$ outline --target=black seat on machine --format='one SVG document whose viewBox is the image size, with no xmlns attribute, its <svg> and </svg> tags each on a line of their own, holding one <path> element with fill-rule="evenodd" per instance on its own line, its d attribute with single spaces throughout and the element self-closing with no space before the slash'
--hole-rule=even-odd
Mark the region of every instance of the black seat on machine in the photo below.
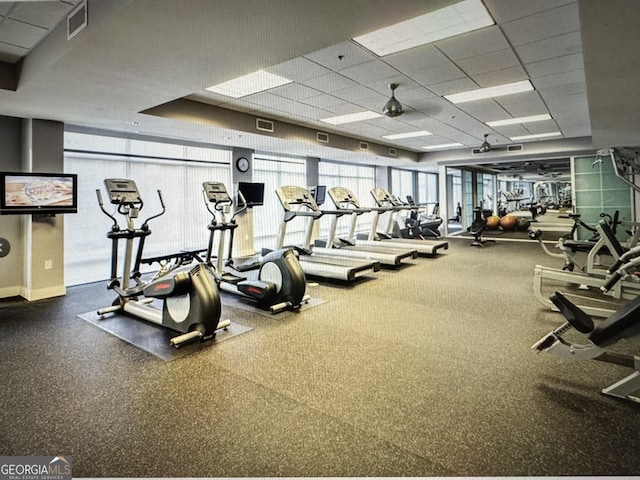
<svg viewBox="0 0 640 480">
<path fill-rule="evenodd" d="M 469 246 L 478 246 L 483 247 L 486 242 L 490 241 L 495 242 L 495 240 L 491 240 L 483 239 L 482 235 L 487 225 L 487 221 L 484 217 L 482 213 L 482 209 L 478 207 L 474 209 L 474 219 L 471 225 L 468 229 L 469 233 L 474 236 L 474 240 Z"/>
<path fill-rule="evenodd" d="M 575 305 L 559 292 L 556 291 L 550 298 L 550 299 L 571 325 L 577 330 L 582 333 L 591 333 L 594 329 L 594 321 L 581 309 Z"/>
<path fill-rule="evenodd" d="M 594 344 L 600 347 L 605 347 L 613 344 L 623 338 L 628 338 L 640 334 L 640 295 L 634 299 L 630 301 L 594 329 L 589 338 Z"/>
</svg>

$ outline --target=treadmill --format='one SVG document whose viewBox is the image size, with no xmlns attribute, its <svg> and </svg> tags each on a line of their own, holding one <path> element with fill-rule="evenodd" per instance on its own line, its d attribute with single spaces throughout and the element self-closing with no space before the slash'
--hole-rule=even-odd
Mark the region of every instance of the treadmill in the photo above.
<svg viewBox="0 0 640 480">
<path fill-rule="evenodd" d="M 378 261 L 385 267 L 396 267 L 404 264 L 405 260 L 417 258 L 418 254 L 417 249 L 404 245 L 395 245 L 378 242 L 366 245 L 355 241 L 355 231 L 358 219 L 364 212 L 369 214 L 370 210 L 361 208 L 351 191 L 342 187 L 334 187 L 326 191 L 335 206 L 336 210 L 322 210 L 323 214 L 332 216 L 329 232 L 326 240 L 316 240 L 314 251 L 320 253 L 348 258 L 358 258 Z M 336 233 L 338 221 L 343 217 L 350 217 L 350 228 L 347 238 L 337 238 Z"/>
<path fill-rule="evenodd" d="M 375 188 L 371 190 L 371 194 L 377 206 L 372 209 L 376 214 L 370 231 L 366 240 L 361 240 L 368 244 L 377 242 L 390 243 L 401 245 L 407 245 L 413 248 L 417 248 L 419 253 L 426 256 L 435 256 L 440 249 L 448 249 L 448 242 L 443 240 L 431 239 L 410 239 L 393 237 L 391 232 L 396 215 L 401 211 L 411 210 L 417 208 L 406 205 L 404 205 L 387 191 L 381 188 Z M 389 213 L 388 221 L 383 232 L 378 232 L 377 229 L 380 217 L 385 213 Z"/>
<path fill-rule="evenodd" d="M 315 221 L 323 215 L 316 203 L 310 191 L 304 188 L 295 186 L 284 186 L 276 188 L 276 193 L 284 211 L 283 220 L 280 225 L 276 249 L 284 248 L 284 241 L 288 224 L 293 220 L 300 217 L 308 219 L 305 231 L 305 238 L 302 246 L 294 247 L 299 254 L 299 261 L 305 275 L 317 277 L 351 282 L 358 278 L 380 270 L 380 262 L 370 260 L 341 258 L 333 255 L 315 253 L 311 241 Z"/>
</svg>

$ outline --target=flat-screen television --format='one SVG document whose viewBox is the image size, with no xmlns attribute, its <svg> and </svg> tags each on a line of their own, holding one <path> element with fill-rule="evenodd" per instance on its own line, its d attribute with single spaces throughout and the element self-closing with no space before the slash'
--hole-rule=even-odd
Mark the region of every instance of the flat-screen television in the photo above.
<svg viewBox="0 0 640 480">
<path fill-rule="evenodd" d="M 238 184 L 238 192 L 241 193 L 244 198 L 247 207 L 251 207 L 260 206 L 264 205 L 264 183 L 240 182 Z M 242 203 L 241 201 L 238 203 Z"/>
<path fill-rule="evenodd" d="M 311 189 L 311 193 L 317 205 L 320 206 L 325 202 L 326 196 L 326 185 L 318 185 Z"/>
<path fill-rule="evenodd" d="M 53 173 L 0 172 L 0 214 L 42 214 L 77 213 L 77 174 Z"/>
</svg>

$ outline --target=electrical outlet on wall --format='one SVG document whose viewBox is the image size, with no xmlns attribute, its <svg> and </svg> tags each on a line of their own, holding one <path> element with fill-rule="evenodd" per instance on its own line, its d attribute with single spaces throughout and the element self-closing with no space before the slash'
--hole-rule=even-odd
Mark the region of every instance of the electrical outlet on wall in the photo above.
<svg viewBox="0 0 640 480">
<path fill-rule="evenodd" d="M 44 268 L 45 270 L 49 270 L 53 268 L 53 264 L 52 260 L 45 260 L 44 264 Z"/>
</svg>

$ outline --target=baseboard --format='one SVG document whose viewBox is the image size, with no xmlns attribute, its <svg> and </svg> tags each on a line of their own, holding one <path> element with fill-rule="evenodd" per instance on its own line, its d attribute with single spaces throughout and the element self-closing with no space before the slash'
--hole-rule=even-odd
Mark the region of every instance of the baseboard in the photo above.
<svg viewBox="0 0 640 480">
<path fill-rule="evenodd" d="M 17 286 L 13 287 L 10 287 L 0 288 L 0 298 L 7 298 L 11 297 L 20 296 L 21 292 L 21 287 Z"/>
<path fill-rule="evenodd" d="M 26 288 L 21 288 L 19 294 L 21 296 L 29 301 L 34 301 L 49 298 L 66 295 L 66 286 L 55 286 L 46 288 L 30 290 Z"/>
</svg>

